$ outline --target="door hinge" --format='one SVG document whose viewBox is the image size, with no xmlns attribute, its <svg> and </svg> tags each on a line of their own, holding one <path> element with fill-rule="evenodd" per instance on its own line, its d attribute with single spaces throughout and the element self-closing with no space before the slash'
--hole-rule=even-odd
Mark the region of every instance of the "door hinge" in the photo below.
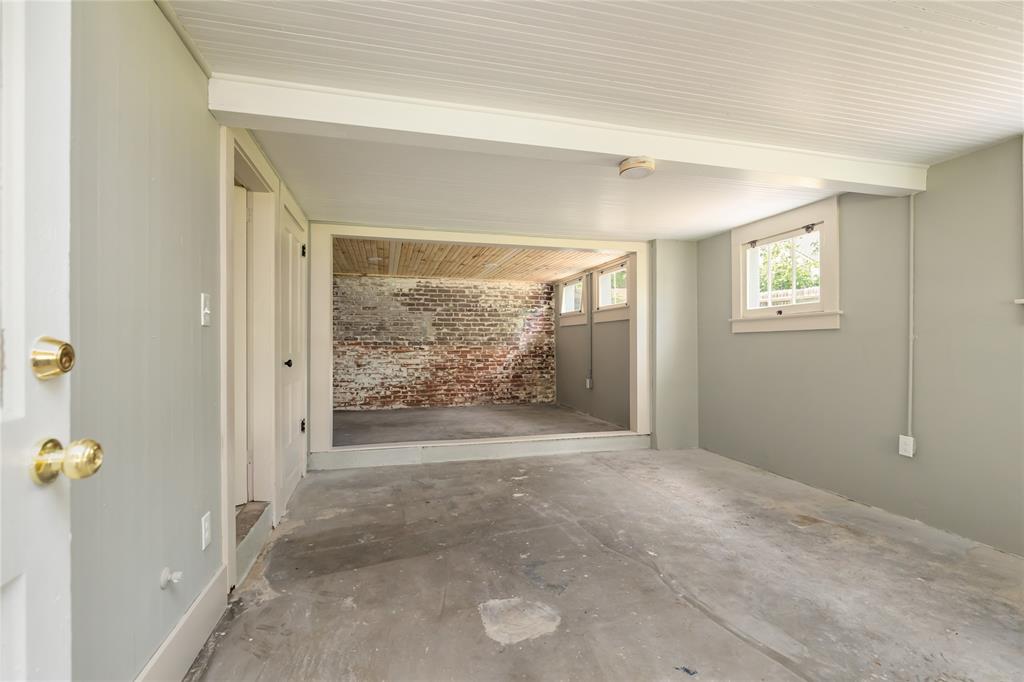
<svg viewBox="0 0 1024 682">
<path fill-rule="evenodd" d="M 305 244 L 301 245 L 301 255 L 302 257 L 306 257 L 306 250 L 307 248 Z"/>
<path fill-rule="evenodd" d="M 306 431 L 306 421 L 307 420 L 303 419 L 300 422 L 300 432 L 305 433 Z"/>
</svg>

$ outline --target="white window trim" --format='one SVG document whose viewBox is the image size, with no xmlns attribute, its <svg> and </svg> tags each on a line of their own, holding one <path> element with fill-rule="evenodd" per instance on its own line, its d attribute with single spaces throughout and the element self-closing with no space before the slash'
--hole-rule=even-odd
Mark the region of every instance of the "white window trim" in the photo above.
<svg viewBox="0 0 1024 682">
<path fill-rule="evenodd" d="M 839 329 L 842 312 L 839 305 L 839 238 L 838 197 L 827 199 L 734 229 L 731 234 L 732 256 L 732 316 L 730 320 L 733 333 L 833 329 Z M 814 229 L 820 233 L 821 273 L 820 298 L 818 303 L 800 304 L 796 306 L 778 306 L 748 311 L 745 304 L 746 290 L 747 251 L 749 242 L 777 238 L 784 234 L 791 233 L 803 226 L 821 222 Z"/>
<path fill-rule="evenodd" d="M 631 274 L 629 264 L 629 259 L 624 259 L 595 271 L 597 278 L 597 282 L 595 289 L 597 293 L 594 297 L 594 305 L 593 309 L 595 313 L 627 308 L 630 304 Z M 600 306 L 600 278 L 604 273 L 621 269 L 626 271 L 627 287 L 626 286 L 627 295 L 627 301 L 623 303 L 604 306 Z"/>
<path fill-rule="evenodd" d="M 579 274 L 565 280 L 559 281 L 557 289 L 557 314 L 560 325 L 573 325 L 586 324 L 587 308 L 587 284 L 585 274 Z M 562 300 L 566 286 L 576 284 L 577 282 L 581 283 L 582 287 L 581 303 L 580 310 L 576 311 L 564 312 L 561 311 Z"/>
</svg>

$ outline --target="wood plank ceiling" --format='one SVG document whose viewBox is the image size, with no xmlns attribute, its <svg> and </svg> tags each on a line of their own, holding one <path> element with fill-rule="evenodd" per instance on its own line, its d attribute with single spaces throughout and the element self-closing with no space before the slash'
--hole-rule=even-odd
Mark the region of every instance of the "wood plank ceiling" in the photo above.
<svg viewBox="0 0 1024 682">
<path fill-rule="evenodd" d="M 417 241 L 354 239 L 335 237 L 333 247 L 334 274 L 388 275 L 406 277 L 438 277 L 468 279 L 553 282 L 622 256 L 624 252 L 528 248 Z"/>
<path fill-rule="evenodd" d="M 660 2 L 476 0 L 380 2 L 344 1 L 243 2 L 170 0 L 179 19 L 214 72 L 606 122 L 621 125 L 893 161 L 934 163 L 1022 132 L 1022 2 L 848 1 L 666 1 Z"/>
</svg>

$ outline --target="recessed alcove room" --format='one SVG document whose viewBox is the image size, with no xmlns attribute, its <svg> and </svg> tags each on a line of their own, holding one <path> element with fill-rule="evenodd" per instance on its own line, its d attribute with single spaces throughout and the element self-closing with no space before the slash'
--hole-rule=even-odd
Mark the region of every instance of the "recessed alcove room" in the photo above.
<svg viewBox="0 0 1024 682">
<path fill-rule="evenodd" d="M 633 269 L 633 255 L 621 251 L 520 247 L 394 239 L 362 239 L 334 236 L 332 247 L 332 368 L 333 448 L 378 444 L 627 431 L 630 427 L 630 273 Z"/>
</svg>

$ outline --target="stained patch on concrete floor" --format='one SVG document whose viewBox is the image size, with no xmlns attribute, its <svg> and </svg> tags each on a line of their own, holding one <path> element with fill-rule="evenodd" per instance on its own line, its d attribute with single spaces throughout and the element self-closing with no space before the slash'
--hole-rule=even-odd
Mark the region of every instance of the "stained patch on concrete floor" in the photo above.
<svg viewBox="0 0 1024 682">
<path fill-rule="evenodd" d="M 817 524 L 822 523 L 822 520 L 812 516 L 802 514 L 797 516 L 790 522 L 794 525 L 802 528 Z"/>
<path fill-rule="evenodd" d="M 554 632 L 560 624 L 561 617 L 556 609 L 544 603 L 525 601 L 519 597 L 503 599 L 492 599 L 479 605 L 478 609 L 487 635 L 493 640 L 506 645 L 536 638 Z"/>
</svg>

